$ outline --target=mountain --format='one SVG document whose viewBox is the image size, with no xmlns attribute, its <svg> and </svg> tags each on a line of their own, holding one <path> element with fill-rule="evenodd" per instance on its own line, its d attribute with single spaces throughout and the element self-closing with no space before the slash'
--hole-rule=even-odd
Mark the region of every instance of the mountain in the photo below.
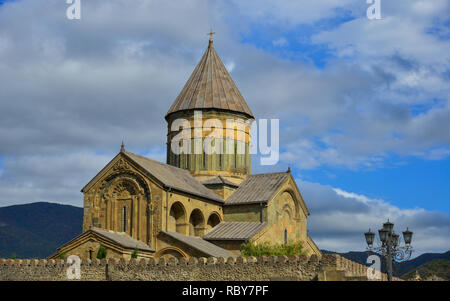
<svg viewBox="0 0 450 301">
<path fill-rule="evenodd" d="M 450 260 L 450 251 L 443 253 L 425 253 L 411 260 L 400 263 L 394 264 L 393 268 L 394 272 L 394 276 L 399 277 L 409 272 L 414 271 L 420 266 L 437 259 L 441 259 Z M 371 252 L 355 252 L 339 253 L 326 250 L 322 250 L 322 253 L 326 254 L 329 253 L 336 253 L 348 259 L 359 263 L 364 265 L 369 266 L 366 262 L 368 255 L 375 254 Z M 386 272 L 384 261 L 382 263 L 382 272 Z"/>
<path fill-rule="evenodd" d="M 416 269 L 417 268 L 422 265 L 434 260 L 439 259 L 443 259 L 450 260 L 450 251 L 445 252 L 447 253 L 426 253 L 419 256 L 411 260 L 399 264 L 397 269 L 395 269 L 397 275 L 402 275 Z"/>
<path fill-rule="evenodd" d="M 49 203 L 39 202 L 29 204 L 0 207 L 0 258 L 10 258 L 14 255 L 18 258 L 45 258 L 54 253 L 58 247 L 67 242 L 82 232 L 82 225 L 83 209 L 78 207 Z"/>
<path fill-rule="evenodd" d="M 416 270 L 422 279 L 428 279 L 436 276 L 446 281 L 450 281 L 450 260 L 446 259 L 435 259 L 423 264 L 416 268 L 401 276 L 401 278 L 407 280 L 411 280 L 415 279 L 416 275 Z"/>
</svg>

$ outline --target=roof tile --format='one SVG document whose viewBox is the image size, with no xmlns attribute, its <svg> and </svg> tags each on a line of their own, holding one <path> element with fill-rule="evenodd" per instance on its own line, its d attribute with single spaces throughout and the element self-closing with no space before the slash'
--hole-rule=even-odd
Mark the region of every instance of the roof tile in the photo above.
<svg viewBox="0 0 450 301">
<path fill-rule="evenodd" d="M 204 185 L 226 185 L 234 187 L 238 187 L 239 185 L 228 180 L 219 175 L 219 176 L 206 180 L 201 183 Z"/>
<path fill-rule="evenodd" d="M 202 239 L 209 240 L 248 240 L 262 230 L 268 223 L 250 222 L 221 222 L 208 232 Z"/>
<path fill-rule="evenodd" d="M 167 231 L 160 231 L 163 233 L 174 239 L 179 241 L 189 246 L 210 256 L 215 257 L 226 257 L 224 258 L 233 257 L 238 257 L 229 251 L 224 249 L 205 240 L 199 237 L 189 236 L 184 235 L 180 233 L 173 232 Z"/>
<path fill-rule="evenodd" d="M 214 109 L 227 110 L 242 113 L 251 118 L 254 118 L 251 111 L 214 48 L 211 42 L 206 51 L 182 90 L 167 113 L 166 117 L 174 112 L 190 109 Z"/>
<path fill-rule="evenodd" d="M 121 246 L 128 249 L 133 249 L 138 248 L 139 250 L 152 251 L 152 249 L 147 245 L 145 243 L 132 238 L 132 237 L 127 234 L 123 232 L 115 232 L 111 230 L 107 230 L 93 227 L 89 230 L 107 238 Z"/>
<path fill-rule="evenodd" d="M 264 203 L 268 202 L 273 195 L 278 189 L 286 180 L 290 173 L 288 172 L 279 172 L 277 173 L 272 173 L 249 175 L 240 185 L 225 201 L 225 205 L 249 204 L 262 202 Z"/>
</svg>

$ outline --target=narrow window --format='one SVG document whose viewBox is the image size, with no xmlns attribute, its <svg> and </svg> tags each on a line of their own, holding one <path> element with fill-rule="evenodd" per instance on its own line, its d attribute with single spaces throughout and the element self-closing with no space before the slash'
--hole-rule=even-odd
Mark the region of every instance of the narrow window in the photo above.
<svg viewBox="0 0 450 301">
<path fill-rule="evenodd" d="M 203 168 L 207 167 L 206 166 L 206 155 L 204 149 L 203 151 Z"/>
<path fill-rule="evenodd" d="M 93 250 L 89 250 L 89 259 L 92 260 L 93 258 L 92 259 L 93 255 L 92 257 L 93 253 Z"/>
<path fill-rule="evenodd" d="M 284 232 L 284 243 L 287 244 L 287 229 L 285 229 Z"/>
<path fill-rule="evenodd" d="M 247 156 L 248 150 L 248 146 L 246 143 L 245 148 L 244 163 L 245 170 L 247 170 Z"/>
<path fill-rule="evenodd" d="M 179 150 L 178 159 L 178 163 L 177 167 L 182 168 L 182 154 L 184 154 L 184 152 L 182 152 L 183 143 L 182 139 L 179 143 Z"/>
<path fill-rule="evenodd" d="M 127 209 L 124 205 L 123 210 L 123 232 L 126 232 L 127 231 L 126 227 L 127 221 Z"/>
<path fill-rule="evenodd" d="M 166 145 L 166 160 L 167 164 L 170 164 L 170 153 L 169 142 L 167 142 Z"/>
<path fill-rule="evenodd" d="M 234 155 L 235 153 L 234 162 L 234 167 L 237 168 L 237 141 L 235 141 L 234 148 Z"/>
<path fill-rule="evenodd" d="M 222 169 L 223 163 L 223 159 L 222 155 L 224 151 L 224 142 L 222 138 L 221 140 L 217 140 L 215 141 L 219 141 L 219 169 Z"/>
</svg>

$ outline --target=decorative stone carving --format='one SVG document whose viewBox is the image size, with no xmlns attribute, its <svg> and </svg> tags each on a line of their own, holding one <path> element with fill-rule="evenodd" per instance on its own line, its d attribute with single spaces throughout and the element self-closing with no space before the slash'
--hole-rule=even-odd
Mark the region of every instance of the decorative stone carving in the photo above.
<svg viewBox="0 0 450 301">
<path fill-rule="evenodd" d="M 124 171 L 129 170 L 131 169 L 129 164 L 122 158 L 115 164 L 113 168 L 114 171 Z"/>
</svg>

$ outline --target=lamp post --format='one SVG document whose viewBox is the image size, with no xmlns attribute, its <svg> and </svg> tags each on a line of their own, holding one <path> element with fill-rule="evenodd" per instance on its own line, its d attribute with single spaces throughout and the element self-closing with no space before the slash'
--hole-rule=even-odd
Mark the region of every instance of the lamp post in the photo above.
<svg viewBox="0 0 450 301">
<path fill-rule="evenodd" d="M 370 230 L 364 234 L 368 246 L 367 250 L 377 253 L 382 256 L 385 260 L 387 268 L 388 281 L 392 281 L 392 276 L 393 272 L 392 265 L 393 261 L 398 262 L 404 261 L 408 260 L 411 256 L 413 250 L 411 244 L 413 232 L 412 232 L 407 228 L 403 233 L 403 239 L 406 245 L 402 247 L 400 245 L 400 235 L 394 232 L 394 224 L 389 221 L 389 218 L 388 220 L 378 232 L 381 244 L 380 243 L 378 247 L 374 247 L 375 233 Z"/>
</svg>

